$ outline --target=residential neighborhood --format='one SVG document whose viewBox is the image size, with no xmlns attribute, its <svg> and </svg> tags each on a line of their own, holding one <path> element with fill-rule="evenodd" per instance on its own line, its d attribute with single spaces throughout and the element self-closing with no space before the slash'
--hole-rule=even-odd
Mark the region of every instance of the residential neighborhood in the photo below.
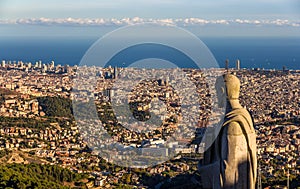
<svg viewBox="0 0 300 189">
<path fill-rule="evenodd" d="M 104 187 L 109 188 L 124 184 L 132 187 L 143 188 L 160 185 L 167 180 L 182 174 L 193 174 L 197 169 L 197 163 L 202 157 L 203 150 L 205 146 L 201 141 L 207 127 L 212 127 L 219 123 L 223 110 L 216 108 L 216 95 L 213 88 L 215 77 L 224 73 L 225 69 L 207 70 L 197 70 L 193 69 L 173 70 L 163 76 L 165 71 L 161 70 L 152 75 L 150 70 L 141 71 L 133 68 L 124 68 L 110 67 L 106 68 L 86 67 L 80 72 L 78 67 L 56 65 L 52 62 L 47 64 L 38 61 L 35 65 L 23 62 L 8 62 L 3 60 L 0 69 L 0 151 L 6 151 L 9 155 L 0 158 L 0 162 L 23 163 L 38 162 L 42 164 L 58 165 L 74 172 L 88 174 L 90 178 L 85 184 L 88 188 Z M 240 101 L 250 112 L 253 118 L 257 135 L 258 155 L 260 172 L 265 183 L 279 177 L 285 178 L 288 173 L 294 180 L 300 173 L 300 105 L 300 71 L 264 70 L 250 69 L 238 70 L 228 70 L 234 74 L 241 80 L 241 90 Z M 112 162 L 117 162 L 125 156 L 134 159 L 133 155 L 128 153 L 128 149 L 138 149 L 138 159 L 134 162 L 143 165 L 147 165 L 149 156 L 153 155 L 153 149 L 160 149 L 155 152 L 164 162 L 150 167 L 134 168 L 126 168 Z M 100 139 L 103 132 L 108 133 L 110 138 Z M 90 103 L 94 104 L 96 113 L 88 107 Z M 200 141 L 195 142 L 197 132 L 200 136 Z M 93 113 L 98 116 L 99 120 L 94 120 Z M 57 108 L 56 104 L 62 107 L 73 106 L 66 108 Z M 131 115 L 132 120 L 128 120 L 127 114 Z M 195 92 L 190 90 L 194 84 Z M 98 147 L 103 148 L 99 153 Z M 123 144 L 116 147 L 116 143 Z M 126 126 L 122 123 L 131 123 Z M 142 80 L 138 78 L 149 78 Z M 91 73 L 96 73 L 90 77 Z"/>
</svg>

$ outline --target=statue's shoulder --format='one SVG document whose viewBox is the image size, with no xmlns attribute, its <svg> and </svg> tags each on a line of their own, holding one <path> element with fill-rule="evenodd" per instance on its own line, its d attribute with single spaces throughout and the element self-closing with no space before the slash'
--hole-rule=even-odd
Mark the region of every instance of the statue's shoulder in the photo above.
<svg viewBox="0 0 300 189">
<path fill-rule="evenodd" d="M 242 135 L 243 133 L 241 126 L 238 122 L 234 121 L 230 122 L 227 126 L 227 134 L 230 135 Z"/>
<path fill-rule="evenodd" d="M 244 130 L 245 130 L 247 134 L 251 129 L 253 126 L 252 118 L 251 118 L 250 114 L 246 109 L 242 108 L 238 109 L 236 109 L 230 112 L 226 115 L 226 121 L 223 125 L 227 127 L 227 134 L 232 135 L 242 135 Z"/>
</svg>

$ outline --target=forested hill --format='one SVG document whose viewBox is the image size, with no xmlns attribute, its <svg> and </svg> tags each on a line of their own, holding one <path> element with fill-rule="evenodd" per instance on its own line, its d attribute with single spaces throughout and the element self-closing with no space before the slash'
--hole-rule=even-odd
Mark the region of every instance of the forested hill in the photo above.
<svg viewBox="0 0 300 189">
<path fill-rule="evenodd" d="M 46 115 L 46 116 L 55 117 L 62 117 L 73 118 L 72 111 L 72 103 L 70 99 L 63 98 L 61 97 L 42 97 L 38 98 L 39 105 L 41 106 Z"/>
<path fill-rule="evenodd" d="M 7 165 L 0 165 L 0 188 L 13 189 L 25 189 L 29 188 L 42 189 L 63 189 L 72 188 L 76 185 L 78 186 L 75 188 L 81 188 L 80 185 L 84 185 L 79 181 L 87 176 L 81 174 L 77 174 L 67 169 L 64 169 L 57 166 L 48 165 L 32 164 L 26 164 L 28 165 L 20 164 L 9 164 Z"/>
</svg>

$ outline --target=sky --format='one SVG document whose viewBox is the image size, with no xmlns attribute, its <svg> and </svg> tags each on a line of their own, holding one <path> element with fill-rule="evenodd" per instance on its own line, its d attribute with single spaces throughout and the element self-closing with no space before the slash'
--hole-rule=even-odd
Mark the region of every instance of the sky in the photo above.
<svg viewBox="0 0 300 189">
<path fill-rule="evenodd" d="M 10 19 L 13 18 L 36 18 L 40 17 L 55 18 L 75 17 L 76 18 L 118 18 L 131 17 L 154 18 L 174 18 L 199 17 L 209 19 L 219 19 L 238 18 L 247 19 L 252 18 L 256 19 L 263 18 L 280 18 L 280 19 L 292 17 L 297 13 L 297 5 L 300 9 L 296 0 L 218 0 L 134 0 L 62 0 L 6 0 L 0 0 L 1 12 L 1 17 Z"/>
<path fill-rule="evenodd" d="M 300 26 L 300 0 L 193 0 L 87 0 L 25 0 L 0 0 L 0 36 L 13 35 L 83 35 L 96 35 L 100 29 L 102 33 L 112 30 L 117 27 L 138 23 L 149 22 L 155 22 L 159 24 L 171 24 L 186 28 L 198 35 L 260 35 L 286 35 L 299 36 Z"/>
</svg>

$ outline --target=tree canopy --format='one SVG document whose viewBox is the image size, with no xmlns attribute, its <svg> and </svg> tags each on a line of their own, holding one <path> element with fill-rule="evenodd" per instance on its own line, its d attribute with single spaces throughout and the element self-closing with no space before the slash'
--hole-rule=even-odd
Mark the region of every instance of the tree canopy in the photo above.
<svg viewBox="0 0 300 189">
<path fill-rule="evenodd" d="M 81 174 L 77 174 L 67 169 L 64 169 L 60 167 L 56 166 L 49 165 L 31 164 L 26 165 L 22 164 L 9 164 L 7 165 L 0 165 L 0 188 L 5 188 L 24 189 L 28 188 L 45 189 L 62 189 L 69 188 L 68 186 L 64 186 L 63 182 L 76 182 L 85 177 L 85 175 Z"/>
</svg>

